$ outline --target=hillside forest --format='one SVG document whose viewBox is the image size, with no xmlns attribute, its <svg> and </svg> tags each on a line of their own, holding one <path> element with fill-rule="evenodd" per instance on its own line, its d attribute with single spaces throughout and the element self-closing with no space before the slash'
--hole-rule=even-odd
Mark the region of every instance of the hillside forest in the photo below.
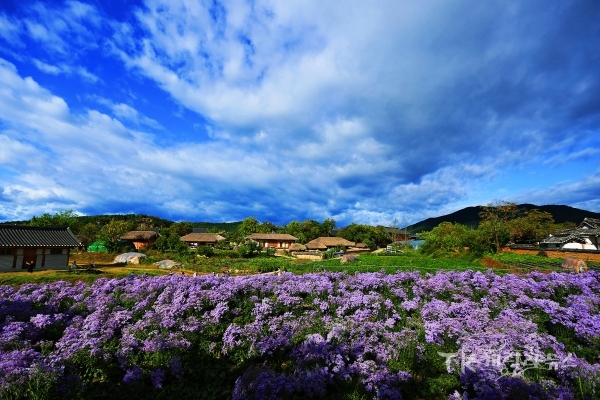
<svg viewBox="0 0 600 400">
<path fill-rule="evenodd" d="M 253 217 L 249 217 L 240 222 L 222 223 L 195 222 L 183 221 L 176 222 L 157 217 L 140 214 L 85 216 L 81 216 L 69 209 L 52 215 L 47 213 L 19 223 L 20 225 L 39 226 L 69 226 L 86 247 L 97 240 L 103 241 L 111 251 L 118 251 L 123 244 L 119 239 L 124 233 L 134 230 L 156 230 L 161 234 L 155 245 L 158 250 L 169 251 L 183 250 L 184 243 L 179 241 L 180 237 L 192 232 L 194 228 L 202 228 L 208 232 L 219 233 L 227 239 L 221 246 L 226 247 L 245 242 L 244 238 L 253 233 L 285 233 L 295 236 L 302 245 L 320 236 L 338 236 L 354 242 L 362 242 L 373 248 L 382 247 L 394 242 L 400 242 L 407 238 L 408 230 L 404 228 L 373 226 L 355 223 L 339 228 L 335 220 L 329 219 L 319 222 L 314 220 L 292 221 L 285 225 L 278 226 L 268 221 L 259 221 Z M 540 240 L 557 231 L 575 227 L 577 221 L 564 222 L 559 224 L 555 222 L 552 214 L 538 209 L 520 209 L 514 202 L 498 201 L 479 208 L 480 221 L 476 227 L 453 222 L 442 222 L 431 230 L 418 233 L 419 237 L 427 242 L 419 249 L 424 253 L 431 255 L 441 255 L 449 253 L 463 253 L 472 257 L 480 257 L 485 254 L 498 252 L 503 245 L 510 242 L 517 243 L 529 243 Z"/>
</svg>

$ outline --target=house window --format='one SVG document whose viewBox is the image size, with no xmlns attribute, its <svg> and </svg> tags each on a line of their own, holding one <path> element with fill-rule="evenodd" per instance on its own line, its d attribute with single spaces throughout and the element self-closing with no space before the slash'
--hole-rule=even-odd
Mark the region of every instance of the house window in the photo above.
<svg viewBox="0 0 600 400">
<path fill-rule="evenodd" d="M 12 249 L 0 249 L 0 255 L 12 255 Z"/>
<path fill-rule="evenodd" d="M 61 255 L 63 251 L 63 250 L 59 248 L 60 249 L 52 248 L 54 249 L 50 249 L 50 255 Z"/>
</svg>

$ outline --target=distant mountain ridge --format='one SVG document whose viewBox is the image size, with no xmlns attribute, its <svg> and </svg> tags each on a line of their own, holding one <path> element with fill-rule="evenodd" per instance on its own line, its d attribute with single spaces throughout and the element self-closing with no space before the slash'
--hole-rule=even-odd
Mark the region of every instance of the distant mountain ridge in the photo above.
<svg viewBox="0 0 600 400">
<path fill-rule="evenodd" d="M 415 233 L 429 231 L 443 222 L 447 222 L 458 223 L 475 228 L 477 227 L 480 221 L 479 214 L 482 210 L 484 206 L 471 206 L 443 216 L 433 218 L 429 218 L 417 223 L 408 226 L 407 229 L 410 233 Z M 523 212 L 535 209 L 549 213 L 553 216 L 555 223 L 572 222 L 578 224 L 585 218 L 600 218 L 600 213 L 592 212 L 564 205 L 546 205 L 538 206 L 526 203 L 517 205 L 518 211 Z"/>
</svg>

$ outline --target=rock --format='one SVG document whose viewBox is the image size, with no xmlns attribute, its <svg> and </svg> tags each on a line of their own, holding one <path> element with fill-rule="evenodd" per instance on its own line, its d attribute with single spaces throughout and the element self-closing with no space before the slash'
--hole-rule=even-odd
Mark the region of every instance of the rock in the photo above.
<svg viewBox="0 0 600 400">
<path fill-rule="evenodd" d="M 340 259 L 340 263 L 343 264 L 351 262 L 356 261 L 358 260 L 358 256 L 353 254 L 344 254 Z"/>
<path fill-rule="evenodd" d="M 561 265 L 563 270 L 570 272 L 581 273 L 589 271 L 587 265 L 584 260 L 582 260 L 574 258 L 566 257 Z"/>
</svg>

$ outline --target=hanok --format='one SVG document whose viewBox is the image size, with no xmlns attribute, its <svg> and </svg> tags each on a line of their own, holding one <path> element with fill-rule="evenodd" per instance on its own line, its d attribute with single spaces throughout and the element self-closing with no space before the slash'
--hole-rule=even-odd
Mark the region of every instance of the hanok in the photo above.
<svg viewBox="0 0 600 400">
<path fill-rule="evenodd" d="M 136 250 L 139 250 L 148 247 L 154 243 L 158 237 L 158 232 L 150 230 L 152 231 L 132 231 L 128 232 L 120 237 L 121 240 L 131 241 Z"/>
<path fill-rule="evenodd" d="M 12 271 L 24 269 L 67 269 L 70 249 L 84 246 L 81 242 L 71 231 L 68 227 L 38 227 L 7 225 L 0 225 L 0 271 Z"/>
<path fill-rule="evenodd" d="M 277 249 L 287 249 L 299 239 L 289 234 L 265 233 L 254 233 L 244 238 L 247 240 L 251 240 L 259 243 L 261 247 L 267 248 L 271 247 Z"/>
<path fill-rule="evenodd" d="M 180 240 L 187 243 L 189 248 L 195 249 L 201 246 L 215 246 L 219 242 L 226 240 L 223 236 L 213 233 L 191 233 L 181 237 Z"/>
</svg>

